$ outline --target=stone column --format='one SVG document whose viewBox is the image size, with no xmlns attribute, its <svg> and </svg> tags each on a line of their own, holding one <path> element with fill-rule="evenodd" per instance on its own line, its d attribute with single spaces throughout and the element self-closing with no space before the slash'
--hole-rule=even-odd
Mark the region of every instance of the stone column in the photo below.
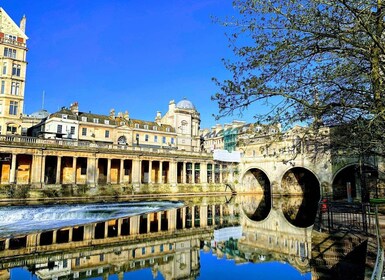
<svg viewBox="0 0 385 280">
<path fill-rule="evenodd" d="M 124 159 L 120 159 L 120 164 L 119 181 L 120 184 L 124 184 Z"/>
<path fill-rule="evenodd" d="M 159 161 L 159 170 L 160 176 L 158 182 L 159 184 L 163 184 L 163 161 Z"/>
<path fill-rule="evenodd" d="M 77 183 L 76 181 L 76 177 L 77 169 L 76 171 L 77 161 L 77 157 L 73 157 L 72 170 L 72 180 L 73 184 L 77 185 L 75 184 Z"/>
<path fill-rule="evenodd" d="M 192 172 L 191 170 L 192 174 L 191 177 L 192 175 L 192 182 L 190 183 L 195 184 L 195 163 L 194 162 L 190 163 L 192 164 Z"/>
<path fill-rule="evenodd" d="M 46 156 L 44 155 L 42 155 L 41 162 L 41 170 L 40 181 L 42 187 L 45 183 L 45 172 Z"/>
<path fill-rule="evenodd" d="M 12 154 L 11 166 L 10 175 L 10 179 L 9 177 L 10 184 L 14 184 L 16 181 L 16 166 L 17 156 L 16 154 Z"/>
<path fill-rule="evenodd" d="M 203 184 L 207 184 L 207 163 L 205 162 L 200 164 L 200 175 L 201 183 Z"/>
<path fill-rule="evenodd" d="M 56 175 L 56 182 L 54 183 L 59 184 L 61 183 L 60 177 L 61 173 L 61 165 L 62 157 L 60 156 L 58 156 L 57 159 Z"/>
<path fill-rule="evenodd" d="M 177 164 L 175 160 L 171 160 L 169 164 L 169 183 L 175 186 L 177 183 Z"/>
<path fill-rule="evenodd" d="M 98 160 L 95 154 L 95 157 L 93 158 L 87 158 L 87 182 L 90 186 L 94 187 L 97 183 L 98 173 L 97 169 L 98 164 Z"/>
<path fill-rule="evenodd" d="M 107 160 L 107 175 L 106 182 L 107 184 L 111 184 L 111 160 L 109 157 Z"/>
<path fill-rule="evenodd" d="M 152 162 L 153 161 L 149 160 L 148 175 L 148 184 L 151 184 L 152 182 Z"/>
<path fill-rule="evenodd" d="M 121 236 L 122 221 L 122 218 L 121 218 L 116 221 L 118 221 L 117 234 L 118 237 Z"/>
<path fill-rule="evenodd" d="M 186 162 L 183 162 L 182 178 L 182 183 L 185 184 L 186 184 Z"/>
<path fill-rule="evenodd" d="M 68 235 L 69 237 L 69 242 L 72 242 L 73 238 L 73 227 L 71 227 L 70 226 Z M 83 235 L 83 239 L 84 241 L 85 228 L 84 229 Z"/>
<path fill-rule="evenodd" d="M 223 176 L 222 172 L 223 172 L 222 168 L 222 164 L 219 164 L 219 183 L 223 183 Z"/>
</svg>

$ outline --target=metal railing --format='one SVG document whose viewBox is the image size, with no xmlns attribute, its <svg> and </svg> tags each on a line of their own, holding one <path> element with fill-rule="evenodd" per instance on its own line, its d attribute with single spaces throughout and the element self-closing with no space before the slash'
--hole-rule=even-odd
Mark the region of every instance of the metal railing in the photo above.
<svg viewBox="0 0 385 280">
<path fill-rule="evenodd" d="M 375 219 L 376 229 L 377 249 L 377 254 L 376 261 L 371 278 L 371 280 L 379 280 L 383 279 L 384 259 L 384 251 L 382 239 L 379 225 L 378 214 L 378 208 L 376 205 L 375 210 Z"/>
<path fill-rule="evenodd" d="M 372 211 L 370 204 L 366 203 L 353 203 L 335 202 L 323 201 L 320 202 L 317 217 L 314 226 L 314 230 L 331 232 L 346 231 L 357 232 L 362 234 L 376 236 L 376 228 L 375 215 Z"/>
</svg>

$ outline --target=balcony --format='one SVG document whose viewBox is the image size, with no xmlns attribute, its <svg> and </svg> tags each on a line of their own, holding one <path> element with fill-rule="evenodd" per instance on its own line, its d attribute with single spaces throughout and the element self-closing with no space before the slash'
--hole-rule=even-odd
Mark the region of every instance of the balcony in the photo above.
<svg viewBox="0 0 385 280">
<path fill-rule="evenodd" d="M 26 48 L 26 43 L 24 42 L 19 42 L 16 40 L 8 38 L 3 38 L 5 37 L 1 38 L 0 37 L 0 42 L 1 44 L 5 44 L 7 45 L 19 47 Z"/>
</svg>

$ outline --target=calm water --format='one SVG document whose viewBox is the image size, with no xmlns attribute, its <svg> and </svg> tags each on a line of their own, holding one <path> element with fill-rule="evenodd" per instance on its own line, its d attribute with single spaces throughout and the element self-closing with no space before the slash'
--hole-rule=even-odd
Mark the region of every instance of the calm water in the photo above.
<svg viewBox="0 0 385 280">
<path fill-rule="evenodd" d="M 62 205 L 32 206 L 14 206 L 0 207 L 0 279 L 217 279 L 311 279 L 311 269 L 309 263 L 311 256 L 311 227 L 315 217 L 316 205 L 302 198 L 273 199 L 262 196 L 229 196 L 227 197 L 211 197 L 189 198 L 170 201 L 144 201 Z"/>
</svg>

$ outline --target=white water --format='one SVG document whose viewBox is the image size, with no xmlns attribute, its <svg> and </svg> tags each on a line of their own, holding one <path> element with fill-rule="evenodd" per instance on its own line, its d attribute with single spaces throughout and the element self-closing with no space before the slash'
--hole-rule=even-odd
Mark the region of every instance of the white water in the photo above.
<svg viewBox="0 0 385 280">
<path fill-rule="evenodd" d="M 33 206 L 14 206 L 0 207 L 0 236 L 16 235 L 31 232 L 51 229 L 77 225 L 129 216 L 139 215 L 144 213 L 160 211 L 180 206 L 183 204 L 179 202 L 166 202 L 168 201 L 152 202 L 147 201 L 145 202 L 133 202 L 111 203 L 84 204 L 68 205 L 55 205 Z"/>
</svg>

